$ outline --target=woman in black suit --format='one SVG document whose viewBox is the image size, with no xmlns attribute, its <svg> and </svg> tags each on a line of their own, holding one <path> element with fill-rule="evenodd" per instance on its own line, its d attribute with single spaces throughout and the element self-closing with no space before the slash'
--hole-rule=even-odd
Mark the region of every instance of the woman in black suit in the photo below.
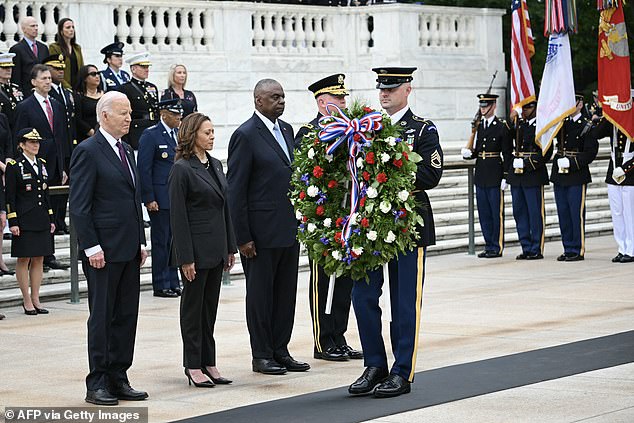
<svg viewBox="0 0 634 423">
<path fill-rule="evenodd" d="M 181 334 L 184 346 L 184 367 L 191 386 L 192 381 L 196 387 L 211 387 L 217 384 L 227 384 L 232 382 L 222 377 L 216 367 L 215 341 L 213 335 L 223 270 L 228 271 L 233 267 L 237 248 L 227 203 L 227 185 L 220 161 L 206 153 L 214 147 L 214 128 L 209 117 L 195 112 L 183 119 L 179 131 L 175 162 L 169 178 L 170 215 L 173 238 L 171 257 L 171 265 L 180 267 L 182 277 L 185 282 L 181 298 L 180 311 Z"/>
</svg>

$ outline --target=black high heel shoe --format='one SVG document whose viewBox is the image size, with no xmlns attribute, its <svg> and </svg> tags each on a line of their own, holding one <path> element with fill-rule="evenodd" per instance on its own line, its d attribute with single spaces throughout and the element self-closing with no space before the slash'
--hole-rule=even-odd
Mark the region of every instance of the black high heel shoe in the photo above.
<svg viewBox="0 0 634 423">
<path fill-rule="evenodd" d="M 205 375 L 209 377 L 214 384 L 230 384 L 234 381 L 225 378 L 223 377 L 214 378 L 211 374 L 206 368 L 202 368 L 201 370 Z"/>
<path fill-rule="evenodd" d="M 37 314 L 49 314 L 49 311 L 46 309 L 42 308 L 38 308 L 38 307 L 34 305 L 35 310 Z"/>
<path fill-rule="evenodd" d="M 213 388 L 215 385 L 215 383 L 209 380 L 202 382 L 197 382 L 193 380 L 189 371 L 190 370 L 186 368 L 185 367 L 184 372 L 188 379 L 188 380 L 190 387 L 192 383 L 193 383 L 195 387 L 209 388 Z"/>
<path fill-rule="evenodd" d="M 36 309 L 31 310 L 27 310 L 23 303 L 24 314 L 25 313 L 27 315 L 37 315 L 38 313 Z"/>
</svg>

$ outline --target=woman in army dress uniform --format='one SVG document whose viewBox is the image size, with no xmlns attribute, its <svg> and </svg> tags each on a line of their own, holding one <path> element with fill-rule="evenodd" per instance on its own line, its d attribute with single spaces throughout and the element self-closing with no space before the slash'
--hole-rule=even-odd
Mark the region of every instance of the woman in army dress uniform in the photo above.
<svg viewBox="0 0 634 423">
<path fill-rule="evenodd" d="M 41 137 L 35 128 L 25 128 L 19 132 L 16 138 L 19 152 L 15 160 L 10 161 L 6 168 L 5 180 L 6 188 L 7 216 L 12 236 L 11 257 L 17 257 L 16 276 L 22 293 L 24 313 L 28 315 L 47 314 L 47 310 L 42 307 L 39 300 L 39 292 L 43 271 L 43 257 L 54 253 L 51 234 L 55 229 L 48 191 L 48 176 L 44 161 L 36 157 L 38 153 Z M 32 290 L 29 295 L 29 279 Z"/>
</svg>

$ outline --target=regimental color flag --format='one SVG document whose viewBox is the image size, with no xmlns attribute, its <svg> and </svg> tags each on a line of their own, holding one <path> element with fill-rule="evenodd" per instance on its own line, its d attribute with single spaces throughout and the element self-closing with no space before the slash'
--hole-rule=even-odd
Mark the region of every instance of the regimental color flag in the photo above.
<svg viewBox="0 0 634 423">
<path fill-rule="evenodd" d="M 521 108 L 521 106 L 535 100 L 535 90 L 532 75 L 531 58 L 535 52 L 533 35 L 531 30 L 530 21 L 526 0 L 512 0 L 511 6 L 512 12 L 511 57 L 511 104 L 512 108 Z"/>
<path fill-rule="evenodd" d="M 563 124 L 563 119 L 576 111 L 574 82 L 572 69 L 571 54 L 568 32 L 560 34 L 556 33 L 551 34 L 549 38 L 547 58 L 540 87 L 540 95 L 537 106 L 536 141 L 544 154 L 550 147 L 554 137 Z"/>
<path fill-rule="evenodd" d="M 623 6 L 622 2 L 610 2 L 609 7 L 603 9 L 600 14 L 598 38 L 598 95 L 603 111 L 603 116 L 628 137 L 632 138 L 634 134 L 634 111 L 632 103 L 630 80 L 631 76 L 630 61 L 626 26 L 624 19 Z"/>
</svg>

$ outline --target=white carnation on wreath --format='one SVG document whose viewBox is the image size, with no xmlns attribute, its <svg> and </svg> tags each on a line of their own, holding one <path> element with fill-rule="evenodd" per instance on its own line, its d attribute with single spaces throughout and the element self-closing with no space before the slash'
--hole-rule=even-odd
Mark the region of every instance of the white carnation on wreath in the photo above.
<svg viewBox="0 0 634 423">
<path fill-rule="evenodd" d="M 394 147 L 396 144 L 396 138 L 391 136 L 389 138 L 388 136 L 385 140 L 389 146 Z"/>
<path fill-rule="evenodd" d="M 308 223 L 307 228 L 308 231 L 312 233 L 313 232 L 317 229 L 316 225 L 312 223 Z"/>
<path fill-rule="evenodd" d="M 363 169 L 364 165 L 363 161 L 364 162 L 363 158 L 358 158 L 356 162 L 356 164 L 358 169 Z"/>
<path fill-rule="evenodd" d="M 299 221 L 301 221 L 303 218 L 303 216 L 300 210 L 296 210 L 295 215 L 296 219 Z"/>
<path fill-rule="evenodd" d="M 324 227 L 328 228 L 330 227 L 332 223 L 332 219 L 331 218 L 327 218 L 325 219 L 324 219 L 323 223 Z"/>
<path fill-rule="evenodd" d="M 335 156 L 326 154 L 325 156 L 326 160 L 330 163 L 333 161 L 334 157 Z"/>
<path fill-rule="evenodd" d="M 379 206 L 380 210 L 384 213 L 388 213 L 390 212 L 392 208 L 391 203 L 386 201 L 382 201 Z"/>
<path fill-rule="evenodd" d="M 313 148 L 310 148 L 307 153 L 307 155 L 309 159 L 313 159 L 315 154 L 315 152 Z"/>
<path fill-rule="evenodd" d="M 373 187 L 369 187 L 366 192 L 367 197 L 372 199 L 377 197 L 378 195 L 378 191 Z"/>
<path fill-rule="evenodd" d="M 363 252 L 364 251 L 362 247 L 355 247 L 357 248 L 353 248 L 352 251 L 355 255 L 360 256 Z"/>
<path fill-rule="evenodd" d="M 381 155 L 381 159 L 382 163 L 386 163 L 390 161 L 390 155 L 386 153 L 382 153 Z"/>
<path fill-rule="evenodd" d="M 338 261 L 341 260 L 342 257 L 340 252 L 336 250 L 333 250 L 331 254 L 334 259 Z"/>
<path fill-rule="evenodd" d="M 385 242 L 390 243 L 394 242 L 396 239 L 396 235 L 391 231 L 389 231 L 385 239 L 384 240 Z"/>
<path fill-rule="evenodd" d="M 409 197 L 409 193 L 407 190 L 403 190 L 399 192 L 398 195 L 399 200 L 403 201 L 404 203 Z"/>
<path fill-rule="evenodd" d="M 319 194 L 319 190 L 316 186 L 312 185 L 308 187 L 307 192 L 308 196 L 313 197 L 317 196 L 318 192 Z"/>
<path fill-rule="evenodd" d="M 376 231 L 371 230 L 371 231 L 368 232 L 366 236 L 371 241 L 375 241 L 377 239 L 378 235 Z"/>
</svg>

